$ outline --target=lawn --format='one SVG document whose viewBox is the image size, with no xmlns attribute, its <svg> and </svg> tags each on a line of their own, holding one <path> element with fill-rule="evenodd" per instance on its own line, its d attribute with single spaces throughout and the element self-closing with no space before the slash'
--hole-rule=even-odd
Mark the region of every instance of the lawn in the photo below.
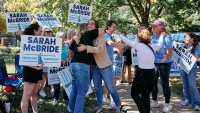
<svg viewBox="0 0 200 113">
<path fill-rule="evenodd" d="M 46 96 L 45 98 L 39 97 L 39 113 L 65 113 L 67 112 L 67 108 L 68 102 L 64 101 L 62 96 L 62 92 L 63 90 L 60 91 L 60 95 L 59 104 L 55 106 L 53 104 L 52 94 L 50 92 L 50 87 L 45 87 L 45 90 L 47 94 L 47 98 Z M 96 113 L 97 107 L 96 103 L 95 94 L 93 93 L 88 97 L 86 99 L 85 108 L 84 108 L 85 113 Z M 14 56 L 13 54 L 8 54 L 4 55 L 0 55 L 0 59 L 4 59 L 4 61 L 5 61 L 8 73 L 15 73 Z M 21 113 L 20 108 L 20 103 L 23 89 L 21 89 L 14 102 L 12 109 L 12 113 Z M 106 113 L 115 113 L 115 110 L 113 110 L 109 109 L 109 105 L 104 105 L 104 107 L 103 111 Z M 11 97 L 15 94 L 13 93 L 6 93 L 6 96 L 3 97 L 4 100 L 9 100 L 7 99 Z M 29 108 L 30 112 L 31 113 L 31 108 Z"/>
<path fill-rule="evenodd" d="M 64 101 L 62 95 L 62 93 L 63 89 L 60 93 L 60 95 L 59 104 L 55 106 L 53 104 L 52 94 L 50 92 L 50 87 L 46 87 L 45 90 L 47 94 L 47 97 L 43 98 L 40 97 L 39 100 L 39 112 L 42 113 L 66 113 L 67 109 L 67 106 L 68 102 Z M 95 99 L 95 94 L 93 93 L 88 97 L 87 96 L 84 110 L 85 108 L 85 113 L 95 113 L 97 109 L 97 107 Z M 172 91 L 176 93 L 181 96 L 182 94 L 182 82 L 180 78 L 181 77 L 171 77 L 170 80 L 170 84 Z M 8 73 L 15 73 L 14 59 L 14 55 L 12 54 L 8 54 L 4 55 L 0 55 L 0 59 L 2 58 L 5 60 Z M 19 94 L 15 100 L 15 101 L 13 105 L 12 113 L 21 113 L 20 108 L 20 102 L 22 94 L 22 89 Z M 115 111 L 109 109 L 109 105 L 104 105 L 104 110 L 103 108 L 104 113 L 115 113 Z M 200 91 L 200 76 L 198 76 L 197 81 L 198 90 Z M 11 94 L 7 94 L 8 97 L 14 96 Z M 31 107 L 29 110 L 31 111 Z"/>
</svg>

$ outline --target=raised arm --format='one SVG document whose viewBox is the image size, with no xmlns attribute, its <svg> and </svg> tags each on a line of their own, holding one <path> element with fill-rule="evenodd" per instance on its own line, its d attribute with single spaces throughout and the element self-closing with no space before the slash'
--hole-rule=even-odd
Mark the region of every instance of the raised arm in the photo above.
<svg viewBox="0 0 200 113">
<path fill-rule="evenodd" d="M 132 41 L 121 34 L 119 36 L 124 43 L 133 48 L 137 48 L 137 44 L 139 43 Z"/>
</svg>

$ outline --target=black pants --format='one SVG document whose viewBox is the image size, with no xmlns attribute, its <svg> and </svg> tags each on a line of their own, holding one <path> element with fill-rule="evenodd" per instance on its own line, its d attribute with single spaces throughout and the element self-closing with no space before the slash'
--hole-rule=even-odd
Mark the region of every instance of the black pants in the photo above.
<svg viewBox="0 0 200 113">
<path fill-rule="evenodd" d="M 163 92 L 165 99 L 165 103 L 170 103 L 171 91 L 169 85 L 169 78 L 171 66 L 172 63 L 163 63 L 157 64 L 156 62 L 155 66 L 156 64 L 156 73 L 155 82 L 153 86 L 152 92 L 152 96 L 153 100 L 157 100 L 158 90 L 157 81 L 158 83 L 158 78 L 160 77 L 161 82 L 163 90 Z"/>
<path fill-rule="evenodd" d="M 131 95 L 137 106 L 140 112 L 141 113 L 150 113 L 150 93 L 152 89 L 154 81 L 155 81 L 155 70 L 154 68 L 152 69 L 141 69 L 137 70 L 137 72 L 135 76 L 134 80 L 132 84 L 131 93 Z"/>
</svg>

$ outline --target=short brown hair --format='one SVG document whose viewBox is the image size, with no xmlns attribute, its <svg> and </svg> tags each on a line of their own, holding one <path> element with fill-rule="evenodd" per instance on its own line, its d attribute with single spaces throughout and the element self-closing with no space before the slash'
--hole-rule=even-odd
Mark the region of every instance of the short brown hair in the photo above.
<svg viewBox="0 0 200 113">
<path fill-rule="evenodd" d="M 138 34 L 138 40 L 142 43 L 149 44 L 151 41 L 151 34 L 147 29 L 143 29 L 139 31 Z"/>
</svg>

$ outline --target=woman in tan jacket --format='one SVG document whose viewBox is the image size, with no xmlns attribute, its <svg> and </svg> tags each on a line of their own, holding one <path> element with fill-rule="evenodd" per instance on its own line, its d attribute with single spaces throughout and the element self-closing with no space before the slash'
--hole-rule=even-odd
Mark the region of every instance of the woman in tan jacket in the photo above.
<svg viewBox="0 0 200 113">
<path fill-rule="evenodd" d="M 95 113 L 99 113 L 102 112 L 102 80 L 104 80 L 104 82 L 115 103 L 117 106 L 116 111 L 117 113 L 121 113 L 121 109 L 122 110 L 120 97 L 118 95 L 116 88 L 116 86 L 114 85 L 112 73 L 112 63 L 107 53 L 106 48 L 106 42 L 104 38 L 104 36 L 99 36 L 98 38 L 93 41 L 93 46 L 85 45 L 80 45 L 78 48 L 79 53 L 81 51 L 87 50 L 87 53 L 93 53 L 96 64 L 97 65 L 92 65 L 92 69 L 91 67 L 92 72 L 92 76 L 94 84 L 94 86 L 97 98 L 98 111 Z M 89 20 L 87 26 L 89 31 L 97 28 L 98 26 L 96 21 L 94 20 Z"/>
</svg>

